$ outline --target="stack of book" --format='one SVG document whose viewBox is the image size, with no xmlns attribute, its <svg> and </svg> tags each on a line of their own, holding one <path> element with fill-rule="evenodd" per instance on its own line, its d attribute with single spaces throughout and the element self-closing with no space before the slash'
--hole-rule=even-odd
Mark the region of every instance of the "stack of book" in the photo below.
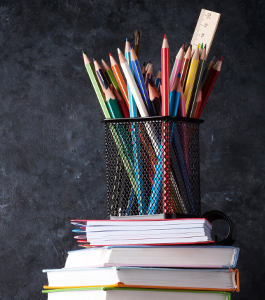
<svg viewBox="0 0 265 300">
<path fill-rule="evenodd" d="M 89 248 L 69 252 L 63 269 L 42 270 L 48 275 L 48 285 L 44 287 L 44 293 L 48 293 L 48 300 L 96 299 L 101 300 L 125 300 L 145 299 L 160 300 L 164 298 L 168 300 L 198 300 L 202 299 L 217 300 L 229 300 L 231 291 L 239 291 L 239 273 L 235 268 L 238 257 L 239 249 L 234 247 L 212 245 L 211 234 L 212 225 L 205 219 L 199 218 L 191 219 L 149 220 L 105 220 L 78 220 L 71 222 L 79 228 L 74 231 L 79 233 L 76 237 L 81 245 Z"/>
</svg>

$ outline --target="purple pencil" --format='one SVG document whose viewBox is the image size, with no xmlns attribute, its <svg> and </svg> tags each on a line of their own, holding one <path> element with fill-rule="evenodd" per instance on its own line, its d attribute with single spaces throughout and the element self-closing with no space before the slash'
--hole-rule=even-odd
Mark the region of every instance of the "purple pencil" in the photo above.
<svg viewBox="0 0 265 300">
<path fill-rule="evenodd" d="M 172 70 L 170 78 L 170 90 L 171 90 L 173 86 L 179 72 L 180 72 L 180 68 L 182 64 L 182 62 L 184 55 L 184 43 L 183 45 L 180 49 L 176 57 L 173 69 Z"/>
</svg>

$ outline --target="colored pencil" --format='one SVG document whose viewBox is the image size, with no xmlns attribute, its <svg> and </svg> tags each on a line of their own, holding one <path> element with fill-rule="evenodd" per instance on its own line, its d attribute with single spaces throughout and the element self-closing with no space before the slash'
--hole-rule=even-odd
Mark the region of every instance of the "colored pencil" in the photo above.
<svg viewBox="0 0 265 300">
<path fill-rule="evenodd" d="M 148 95 L 144 81 L 141 71 L 141 70 L 138 58 L 137 57 L 133 48 L 130 49 L 132 65 L 134 72 L 135 77 L 137 81 L 141 94 L 142 97 L 144 101 L 146 108 L 150 117 L 151 115 L 152 117 L 153 113 L 150 101 L 149 100 Z"/>
<path fill-rule="evenodd" d="M 134 77 L 126 60 L 124 56 L 120 50 L 118 50 L 118 52 L 120 63 L 121 66 L 124 74 L 132 93 L 134 98 L 139 112 L 142 118 L 143 117 L 148 117 L 149 115 L 139 90 L 135 81 Z M 133 59 L 132 57 L 131 55 L 131 59 Z"/>
<path fill-rule="evenodd" d="M 198 119 L 198 117 L 200 110 L 202 102 L 202 91 L 200 88 L 197 96 L 195 109 L 194 111 L 193 118 Z"/>
<path fill-rule="evenodd" d="M 186 86 L 185 84 L 184 94 L 186 102 L 186 115 L 187 113 L 190 105 L 190 101 L 192 94 L 192 92 L 193 88 L 199 61 L 199 49 L 198 45 L 191 60 L 189 71 L 187 77 Z"/>
<path fill-rule="evenodd" d="M 200 116 L 205 106 L 211 92 L 219 74 L 221 70 L 221 68 L 223 56 L 222 55 L 220 59 L 219 59 L 214 67 L 204 88 L 202 91 L 202 102 L 199 115 L 198 114 L 198 118 L 200 118 Z"/>
<path fill-rule="evenodd" d="M 139 112 L 142 118 L 143 117 L 148 117 L 149 115 L 136 83 L 134 77 L 124 56 L 120 50 L 118 48 L 118 53 L 120 62 L 123 72 L 130 87 L 136 103 Z M 154 149 L 158 149 L 158 143 L 155 132 L 152 126 L 148 123 L 145 124 L 145 125 L 150 138 L 153 145 Z M 136 57 L 135 53 L 133 49 L 130 49 L 132 55 L 131 57 L 132 61 L 134 57 Z M 138 64 L 139 66 L 139 63 L 137 59 Z"/>
<path fill-rule="evenodd" d="M 158 91 L 160 91 L 161 77 L 161 71 L 160 69 L 155 80 L 155 84 Z"/>
<path fill-rule="evenodd" d="M 177 90 L 178 93 L 180 93 L 179 111 L 179 115 L 182 117 L 186 117 L 185 100 L 184 94 L 183 91 L 181 84 L 181 79 L 178 83 Z M 178 76 L 181 78 L 181 74 L 179 72 Z"/>
<path fill-rule="evenodd" d="M 113 92 L 119 106 L 121 112 L 124 118 L 129 118 L 130 116 L 129 112 L 124 100 L 120 94 L 118 92 L 113 85 L 114 84 L 110 84 L 110 87 L 112 91 Z"/>
<path fill-rule="evenodd" d="M 120 89 L 124 100 L 129 110 L 129 100 L 127 86 L 124 80 L 123 76 L 117 63 L 114 58 L 111 54 L 109 54 L 111 66 L 113 72 Z"/>
<path fill-rule="evenodd" d="M 177 124 L 173 122 L 170 126 L 170 143 L 172 151 L 171 150 L 172 156 L 172 162 L 175 161 L 174 169 L 176 174 L 178 184 L 178 188 L 181 193 L 179 194 L 189 198 L 189 204 L 194 202 L 189 176 L 189 157 L 187 147 L 185 147 L 185 143 L 187 138 L 187 129 L 186 124 L 182 124 L 179 128 L 175 126 Z M 178 75 L 170 94 L 170 112 L 172 117 L 177 116 L 179 101 L 181 93 L 176 92 L 179 85 L 181 88 L 180 79 L 180 74 Z M 186 204 L 180 201 L 183 210 L 187 211 Z M 182 132 L 182 140 L 179 132 Z"/>
<path fill-rule="evenodd" d="M 178 92 L 177 91 L 178 83 L 179 85 L 180 78 L 177 76 L 176 80 L 175 80 L 174 84 L 171 89 L 170 94 L 170 115 L 173 116 L 177 116 L 178 109 L 179 105 L 180 95 L 182 95 Z"/>
<path fill-rule="evenodd" d="M 108 82 L 103 70 L 99 64 L 96 60 L 94 60 L 94 64 L 96 72 L 97 75 L 102 85 L 104 94 L 105 94 L 106 99 L 106 103 L 110 112 L 112 118 L 122 118 L 123 116 L 119 107 L 118 103 L 114 94 L 111 90 Z"/>
<path fill-rule="evenodd" d="M 160 116 L 161 114 L 161 106 L 160 97 L 156 87 L 152 81 L 150 79 L 148 85 L 148 86 L 150 102 L 151 102 L 153 107 L 153 111 L 154 111 L 156 116 Z"/>
<path fill-rule="evenodd" d="M 139 132 L 138 124 L 132 122 L 131 127 L 131 132 L 133 144 L 134 167 L 137 191 L 138 211 L 140 215 L 145 214 L 146 208 L 145 192 L 144 185 L 142 169 L 142 163 L 140 147 Z M 129 84 L 127 84 L 129 98 L 130 108 L 130 117 L 134 118 L 138 116 L 137 111 L 136 104 Z M 126 40 L 125 47 L 125 57 L 128 63 L 129 67 L 132 73 L 132 66 L 130 54 L 130 44 L 127 38 Z M 133 201 L 131 197 L 128 203 L 129 208 L 131 208 Z M 127 214 L 128 210 L 127 208 Z"/>
<path fill-rule="evenodd" d="M 107 106 L 110 112 L 112 118 L 121 118 L 124 116 L 123 115 L 120 109 L 118 102 L 114 93 L 106 81 L 105 75 L 100 74 L 102 73 L 97 69 L 101 68 L 99 64 L 94 59 L 94 64 L 96 68 L 96 72 L 98 77 L 99 78 L 102 89 L 105 95 L 106 101 Z M 117 126 L 116 129 L 118 136 L 121 141 L 125 151 L 125 154 L 127 158 L 131 168 L 133 169 L 132 146 L 129 139 L 126 138 L 127 134 L 126 132 L 126 128 L 122 125 L 121 126 Z M 127 114 L 126 113 L 124 114 L 128 116 L 128 111 L 127 109 Z M 119 93 L 117 93 L 118 95 L 119 97 Z"/>
<path fill-rule="evenodd" d="M 152 62 L 149 62 L 149 65 L 145 76 L 145 80 L 144 78 L 146 88 L 148 91 L 148 87 L 149 79 L 151 79 L 152 81 L 153 75 L 153 66 Z"/>
<path fill-rule="evenodd" d="M 204 87 L 207 81 L 211 71 L 214 65 L 215 56 L 209 63 L 207 66 L 207 67 L 204 72 L 202 79 L 201 89 L 204 89 Z"/>
<path fill-rule="evenodd" d="M 132 94 L 130 86 L 127 84 L 128 93 L 129 99 L 130 113 L 130 117 L 132 117 L 133 118 L 138 116 L 136 105 L 134 98 Z M 128 40 L 129 39 L 126 39 L 125 48 L 125 57 L 127 61 L 131 71 L 132 72 L 131 54 L 130 53 L 130 44 Z"/>
<path fill-rule="evenodd" d="M 108 89 L 109 86 L 109 82 L 102 68 L 99 64 L 95 59 L 93 59 L 95 70 L 99 80 L 104 88 L 107 89 Z"/>
<path fill-rule="evenodd" d="M 199 56 L 201 56 L 204 46 L 202 42 L 199 48 Z"/>
<path fill-rule="evenodd" d="M 171 187 L 170 184 L 170 127 L 170 123 L 162 121 L 162 135 L 161 144 L 163 145 L 161 150 L 162 152 L 162 170 L 163 174 L 162 185 L 162 193 L 163 213 L 171 213 L 172 211 L 170 192 Z M 170 116 L 169 86 L 169 72 L 170 54 L 168 42 L 166 34 L 165 34 L 162 46 L 161 53 L 161 75 L 162 92 L 161 96 L 162 100 L 162 116 Z"/>
<path fill-rule="evenodd" d="M 134 50 L 136 54 L 138 59 L 139 59 L 140 46 L 140 42 L 141 32 L 138 30 L 137 29 L 134 33 L 135 39 L 135 50 Z"/>
<path fill-rule="evenodd" d="M 194 85 L 190 102 L 189 108 L 187 114 L 188 117 L 191 118 L 193 117 L 195 107 L 198 93 L 201 85 L 201 79 L 203 71 L 204 65 L 206 58 L 206 44 L 205 47 L 204 47 L 200 58 L 199 63 L 197 70 L 196 77 L 194 83 Z"/>
<path fill-rule="evenodd" d="M 181 76 L 181 85 L 184 91 L 186 80 L 186 78 L 188 73 L 191 57 L 191 45 L 190 45 L 184 57 L 182 65 Z"/>
<path fill-rule="evenodd" d="M 84 52 L 83 51 L 83 55 L 84 63 L 86 68 L 94 89 L 96 93 L 98 99 L 104 115 L 106 119 L 110 119 L 112 118 L 105 101 L 105 97 L 101 87 L 95 71 L 93 63 L 92 63 Z M 136 192 L 136 184 L 135 179 L 123 146 L 121 141 L 118 136 L 118 134 L 114 126 L 110 126 L 110 130 L 113 137 L 114 141 L 117 145 L 118 151 L 122 159 L 123 164 L 125 167 L 129 178 L 133 188 Z"/>
<path fill-rule="evenodd" d="M 180 49 L 177 55 L 176 56 L 173 69 L 172 70 L 170 78 L 170 90 L 171 90 L 173 86 L 175 81 L 177 78 L 178 73 L 180 72 L 180 68 L 182 64 L 182 62 L 184 55 L 184 43 L 183 45 Z"/>
<path fill-rule="evenodd" d="M 169 95 L 169 70 L 170 54 L 168 42 L 167 38 L 165 33 L 162 46 L 161 53 L 161 70 L 162 77 L 161 81 L 162 87 L 162 92 L 161 96 L 162 100 L 162 116 L 169 116 L 170 114 Z"/>
<path fill-rule="evenodd" d="M 119 86 L 113 73 L 111 69 L 106 62 L 102 59 L 101 60 L 102 64 L 104 71 L 105 69 L 105 74 L 109 82 L 109 83 L 113 84 L 113 85 L 118 92 L 119 92 L 121 96 L 122 94 L 120 90 Z"/>
<path fill-rule="evenodd" d="M 102 90 L 95 71 L 93 63 L 92 63 L 84 52 L 83 51 L 83 55 L 84 63 L 86 68 L 92 84 L 95 91 L 101 107 L 105 118 L 108 119 L 112 118 L 111 117 L 110 113 L 107 107 L 105 100 L 105 96 Z"/>
</svg>

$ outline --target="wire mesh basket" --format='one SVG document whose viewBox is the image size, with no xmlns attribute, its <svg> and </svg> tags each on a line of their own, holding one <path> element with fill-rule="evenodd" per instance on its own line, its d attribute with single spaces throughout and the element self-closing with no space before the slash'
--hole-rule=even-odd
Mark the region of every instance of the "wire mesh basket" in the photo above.
<svg viewBox="0 0 265 300">
<path fill-rule="evenodd" d="M 201 212 L 200 185 L 199 133 L 199 125 L 204 121 L 192 119 L 173 117 L 148 117 L 150 118 L 104 119 L 105 129 L 106 159 L 108 216 L 128 216 L 139 215 L 172 214 L 176 213 L 184 215 L 200 216 Z"/>
</svg>

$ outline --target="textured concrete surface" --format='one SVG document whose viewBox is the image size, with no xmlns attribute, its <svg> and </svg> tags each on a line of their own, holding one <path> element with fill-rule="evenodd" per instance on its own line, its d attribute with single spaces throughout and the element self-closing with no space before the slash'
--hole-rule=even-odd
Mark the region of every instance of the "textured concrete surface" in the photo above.
<svg viewBox="0 0 265 300">
<path fill-rule="evenodd" d="M 41 295 L 42 285 L 47 283 L 42 269 L 63 267 L 68 250 L 76 248 L 69 222 L 70 218 L 107 218 L 105 172 L 103 115 L 83 64 L 81 49 L 85 50 L 91 58 L 108 60 L 109 51 L 116 57 L 116 47 L 123 49 L 126 36 L 133 41 L 133 31 L 138 28 L 142 30 L 141 51 L 141 62 L 152 59 L 156 73 L 160 66 L 160 49 L 164 33 L 168 36 L 172 61 L 181 44 L 191 39 L 201 8 L 217 11 L 222 14 L 217 32 L 209 57 L 224 55 L 222 71 L 202 116 L 205 122 L 201 127 L 201 172 L 202 210 L 219 209 L 231 216 L 237 227 L 238 239 L 236 243 L 241 249 L 238 266 L 240 270 L 241 293 L 232 295 L 232 299 L 263 299 L 265 290 L 263 281 L 264 275 L 264 183 L 265 179 L 264 74 L 264 1 L 172 1 L 114 1 L 55 0 L 51 1 L 10 1 L 0 2 L 0 96 L 0 250 L 0 298 L 4 300 L 19 299 L 46 299 L 48 296 Z"/>
</svg>

